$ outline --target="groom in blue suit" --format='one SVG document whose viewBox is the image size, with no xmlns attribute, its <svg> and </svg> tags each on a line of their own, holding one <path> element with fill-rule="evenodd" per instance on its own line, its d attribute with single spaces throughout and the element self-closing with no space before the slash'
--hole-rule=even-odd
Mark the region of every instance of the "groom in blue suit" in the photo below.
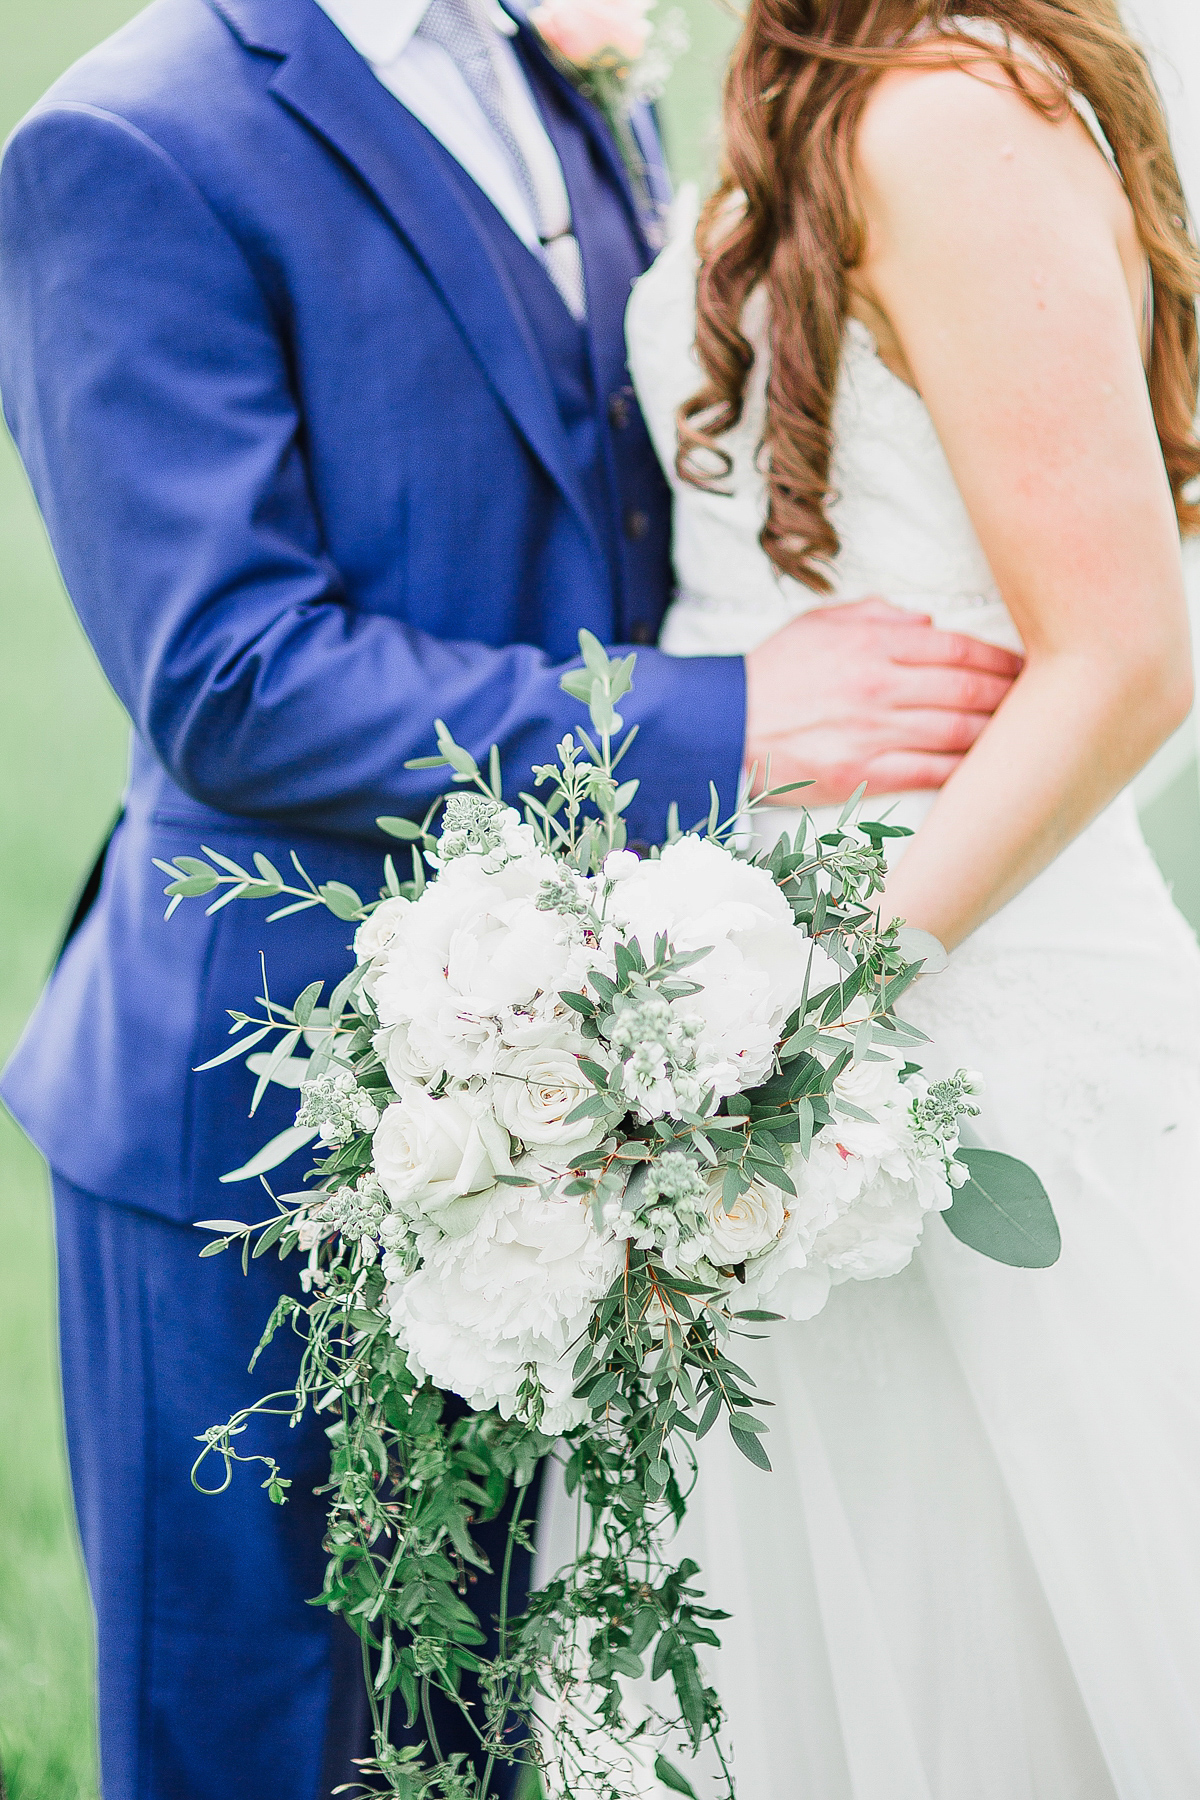
<svg viewBox="0 0 1200 1800">
<path fill-rule="evenodd" d="M 295 1478 L 290 1504 L 274 1509 L 246 1470 L 216 1499 L 190 1486 L 196 1433 L 290 1377 L 292 1347 L 277 1344 L 252 1378 L 245 1366 L 287 1271 L 274 1262 L 197 1261 L 196 1219 L 257 1206 L 217 1182 L 292 1117 L 295 1096 L 274 1087 L 252 1123 L 242 1064 L 190 1074 L 223 1044 L 223 1013 L 259 992 L 261 952 L 276 997 L 345 969 L 348 928 L 319 913 L 268 930 L 258 907 L 184 908 L 167 925 L 154 863 L 208 845 L 243 862 L 255 849 L 375 893 L 384 849 L 376 817 L 424 811 L 440 778 L 404 765 L 431 750 L 437 716 L 481 759 L 496 742 L 514 790 L 577 718 L 558 681 L 584 625 L 606 642 L 640 646 L 635 690 L 621 711 L 638 726 L 633 836 L 659 839 L 670 800 L 687 820 L 707 812 L 709 779 L 733 798 L 747 734 L 742 659 L 673 660 L 653 648 L 670 589 L 668 493 L 627 379 L 622 312 L 659 231 L 666 179 L 650 113 L 634 113 L 644 178 L 633 186 L 603 119 L 547 58 L 530 28 L 488 0 L 159 0 L 62 78 L 13 136 L 0 177 L 0 387 L 70 595 L 135 730 L 124 806 L 94 891 L 4 1080 L 3 1095 L 54 1171 L 67 1425 L 76 1502 L 98 1623 L 101 1750 L 105 1800 L 318 1800 L 366 1749 L 357 1643 L 318 1606 L 325 1438 L 320 1424 L 259 1423 L 243 1447 L 275 1453 Z M 803 701 L 806 626 L 776 659 Z M 443 1749 L 469 1748 L 443 1718 Z"/>
</svg>

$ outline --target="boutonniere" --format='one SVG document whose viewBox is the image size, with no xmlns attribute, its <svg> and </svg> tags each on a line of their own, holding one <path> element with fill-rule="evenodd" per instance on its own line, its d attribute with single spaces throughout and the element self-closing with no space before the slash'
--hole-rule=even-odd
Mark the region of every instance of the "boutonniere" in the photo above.
<svg viewBox="0 0 1200 1800">
<path fill-rule="evenodd" d="M 654 0 L 544 0 L 527 15 L 552 60 L 580 92 L 600 108 L 613 132 L 641 207 L 648 212 L 654 210 L 643 156 L 629 117 L 635 104 L 658 100 L 665 88 L 676 59 L 688 48 L 689 36 L 685 14 L 677 6 L 655 21 L 650 16 Z"/>
</svg>

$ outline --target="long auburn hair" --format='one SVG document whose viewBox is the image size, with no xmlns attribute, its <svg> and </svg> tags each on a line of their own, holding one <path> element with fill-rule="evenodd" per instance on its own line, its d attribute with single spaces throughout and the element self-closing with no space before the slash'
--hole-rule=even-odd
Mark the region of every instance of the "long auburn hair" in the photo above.
<svg viewBox="0 0 1200 1800">
<path fill-rule="evenodd" d="M 1200 531 L 1200 506 L 1187 500 L 1184 489 L 1200 472 L 1200 449 L 1194 431 L 1200 363 L 1196 309 L 1200 267 L 1161 102 L 1145 57 L 1121 25 L 1115 0 L 752 0 L 725 82 L 722 180 L 702 211 L 697 236 L 700 263 L 696 348 L 705 383 L 679 410 L 678 472 L 695 486 L 718 489 L 732 465 L 719 440 L 741 419 L 754 350 L 743 329 L 744 308 L 755 289 L 765 289 L 770 323 L 766 418 L 761 451 L 768 484 L 768 512 L 760 543 L 778 570 L 821 592 L 831 588 L 827 567 L 840 545 L 828 514 L 833 409 L 849 295 L 848 278 L 865 251 L 865 226 L 855 194 L 852 150 L 868 92 L 888 68 L 926 60 L 909 39 L 919 24 L 994 60 L 1035 108 L 1052 118 L 1065 115 L 1068 87 L 1090 100 L 1115 154 L 1152 273 L 1155 302 L 1148 389 L 1182 531 Z M 956 13 L 1000 26 L 1005 45 L 994 49 L 954 29 Z M 1035 80 L 1011 46 L 1016 38 L 1042 52 L 1052 81 Z"/>
</svg>

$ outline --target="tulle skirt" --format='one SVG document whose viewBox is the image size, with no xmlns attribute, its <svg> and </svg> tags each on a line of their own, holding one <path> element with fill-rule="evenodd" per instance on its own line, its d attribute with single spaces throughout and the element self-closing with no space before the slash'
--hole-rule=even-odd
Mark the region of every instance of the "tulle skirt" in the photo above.
<svg viewBox="0 0 1200 1800">
<path fill-rule="evenodd" d="M 1200 951 L 1162 883 L 1124 796 L 1038 880 L 910 993 L 904 1011 L 934 1039 L 924 1062 L 936 1074 L 967 1064 L 986 1075 L 980 1140 L 1033 1163 L 1051 1194 L 1063 1235 L 1062 1258 L 1050 1271 L 1008 1270 L 965 1249 L 935 1217 L 909 1269 L 891 1280 L 843 1285 L 813 1322 L 779 1325 L 739 1355 L 770 1400 L 770 1476 L 749 1465 L 720 1426 L 703 1441 L 701 1476 L 679 1547 L 699 1561 L 711 1600 L 732 1612 L 711 1666 L 729 1715 L 740 1800 L 1190 1800 L 1200 1796 Z M 542 1511 L 541 1572 L 570 1557 L 574 1512 L 552 1479 Z M 930 801 L 914 795 L 898 815 L 914 825 Z"/>
</svg>

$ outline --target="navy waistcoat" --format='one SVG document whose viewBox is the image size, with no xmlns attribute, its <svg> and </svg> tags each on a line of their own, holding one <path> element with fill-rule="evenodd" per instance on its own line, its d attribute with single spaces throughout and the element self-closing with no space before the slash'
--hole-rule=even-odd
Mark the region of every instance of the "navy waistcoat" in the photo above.
<svg viewBox="0 0 1200 1800">
<path fill-rule="evenodd" d="M 509 287 L 513 306 L 524 318 L 544 363 L 596 531 L 608 555 L 617 635 L 636 642 L 653 641 L 664 586 L 670 582 L 669 493 L 631 387 L 624 352 L 624 313 L 632 286 L 652 256 L 625 182 L 614 166 L 606 140 L 588 125 L 588 103 L 570 93 L 518 39 L 517 51 L 564 173 L 583 264 L 588 316 L 582 323 L 572 316 L 539 257 L 529 250 L 490 201 L 443 146 L 437 145 L 446 172 Z"/>
</svg>

